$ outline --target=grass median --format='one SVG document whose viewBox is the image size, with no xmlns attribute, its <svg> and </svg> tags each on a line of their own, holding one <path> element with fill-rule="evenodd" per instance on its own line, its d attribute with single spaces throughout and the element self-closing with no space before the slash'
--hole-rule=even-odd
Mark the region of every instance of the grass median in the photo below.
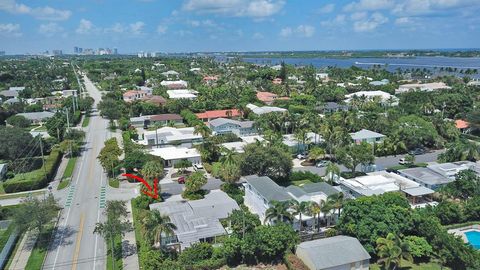
<svg viewBox="0 0 480 270">
<path fill-rule="evenodd" d="M 89 125 L 90 117 L 89 115 L 85 115 L 82 123 L 82 127 L 87 127 Z"/>
<path fill-rule="evenodd" d="M 69 159 L 63 175 L 62 177 L 62 181 L 59 184 L 57 188 L 57 190 L 60 190 L 66 188 L 69 184 L 71 180 L 75 166 L 77 158 L 78 157 L 74 157 Z"/>
</svg>

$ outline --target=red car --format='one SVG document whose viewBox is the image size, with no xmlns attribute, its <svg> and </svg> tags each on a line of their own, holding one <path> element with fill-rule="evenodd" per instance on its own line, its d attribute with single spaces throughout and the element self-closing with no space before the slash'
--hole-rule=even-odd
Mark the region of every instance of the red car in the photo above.
<svg viewBox="0 0 480 270">
<path fill-rule="evenodd" d="M 178 181 L 179 184 L 185 184 L 185 177 L 183 176 L 181 177 L 179 177 L 177 181 Z"/>
</svg>

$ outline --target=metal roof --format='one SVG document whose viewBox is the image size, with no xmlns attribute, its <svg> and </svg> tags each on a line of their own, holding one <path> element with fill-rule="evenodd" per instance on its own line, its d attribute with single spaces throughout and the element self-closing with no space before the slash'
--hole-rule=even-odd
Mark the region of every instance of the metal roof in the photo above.
<svg viewBox="0 0 480 270">
<path fill-rule="evenodd" d="M 305 264 L 316 267 L 313 269 L 329 269 L 343 265 L 348 265 L 352 263 L 367 260 L 371 258 L 368 252 L 362 246 L 358 239 L 347 236 L 335 236 L 333 237 L 304 242 L 298 245 L 296 251 L 297 255 L 301 255 L 302 260 L 307 261 Z"/>
<path fill-rule="evenodd" d="M 285 201 L 293 199 L 288 195 L 284 188 L 279 186 L 272 180 L 266 176 L 260 176 L 252 175 L 250 176 L 246 176 L 242 178 L 249 184 L 264 198 L 269 201 Z"/>
<path fill-rule="evenodd" d="M 385 137 L 385 135 L 372 131 L 364 129 L 360 130 L 360 131 L 353 133 L 350 134 L 353 140 L 358 140 L 374 138 L 380 138 Z"/>
</svg>

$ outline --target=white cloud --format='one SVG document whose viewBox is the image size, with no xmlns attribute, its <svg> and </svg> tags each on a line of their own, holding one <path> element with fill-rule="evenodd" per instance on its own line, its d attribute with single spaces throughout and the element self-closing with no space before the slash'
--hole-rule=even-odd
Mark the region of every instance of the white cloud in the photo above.
<svg viewBox="0 0 480 270">
<path fill-rule="evenodd" d="M 285 0 L 186 0 L 183 5 L 183 10 L 196 12 L 199 13 L 206 13 L 237 17 L 245 17 L 262 18 L 271 16 L 279 12 L 285 4 Z"/>
<path fill-rule="evenodd" d="M 94 29 L 94 26 L 92 22 L 88 20 L 84 19 L 81 19 L 79 25 L 76 30 L 76 33 L 81 34 L 87 34 L 91 33 Z"/>
<path fill-rule="evenodd" d="M 396 1 L 392 0 L 360 0 L 356 2 L 352 2 L 348 4 L 344 7 L 344 11 L 348 12 L 369 11 L 387 9 L 394 7 Z M 418 0 L 413 0 L 416 1 L 420 1 Z M 419 0 L 422 1 L 426 1 L 424 0 Z"/>
<path fill-rule="evenodd" d="M 282 29 L 281 28 L 280 35 L 282 37 L 288 37 L 292 35 L 293 33 L 293 31 L 291 27 L 287 27 Z"/>
<path fill-rule="evenodd" d="M 296 32 L 300 35 L 304 37 L 312 37 L 314 35 L 315 31 L 315 27 L 308 25 L 301 25 L 297 27 Z"/>
<path fill-rule="evenodd" d="M 350 15 L 350 18 L 355 21 L 361 20 L 366 18 L 367 16 L 367 12 L 355 12 Z"/>
<path fill-rule="evenodd" d="M 0 0 L 0 10 L 2 10 L 14 14 L 20 14 L 29 15 L 41 20 L 45 20 L 58 21 L 67 20 L 72 14 L 72 12 L 68 10 L 62 10 L 53 8 L 49 6 L 39 7 L 31 7 L 24 4 L 20 4 L 13 0 Z"/>
<path fill-rule="evenodd" d="M 378 27 L 388 22 L 388 18 L 383 15 L 377 12 L 372 14 L 369 18 L 357 21 L 355 21 L 353 25 L 355 33 L 356 32 L 367 32 L 375 30 Z"/>
<path fill-rule="evenodd" d="M 168 28 L 168 26 L 164 25 L 158 25 L 157 29 L 157 33 L 161 34 L 165 34 L 167 32 Z"/>
<path fill-rule="evenodd" d="M 402 1 L 398 1 L 393 10 L 393 14 L 400 16 L 408 16 L 431 15 L 440 15 L 446 13 L 456 12 L 457 11 L 462 10 L 466 11 L 471 8 L 480 8 L 480 1 L 476 0 L 424 0 L 420 1 L 414 0 L 406 0 Z"/>
<path fill-rule="evenodd" d="M 260 33 L 257 32 L 253 34 L 252 38 L 256 40 L 259 40 L 264 38 L 264 35 Z"/>
<path fill-rule="evenodd" d="M 320 24 L 323 28 L 324 27 L 332 28 L 344 25 L 346 21 L 346 15 L 342 14 L 338 14 L 334 19 L 330 20 L 321 21 Z"/>
<path fill-rule="evenodd" d="M 137 22 L 130 24 L 129 27 L 130 32 L 135 35 L 139 35 L 143 34 L 143 30 L 145 26 L 145 23 L 141 21 L 137 21 Z"/>
<path fill-rule="evenodd" d="M 326 5 L 325 5 L 318 10 L 318 13 L 322 13 L 325 14 L 333 12 L 335 8 L 335 4 L 331 3 Z"/>
<path fill-rule="evenodd" d="M 125 32 L 125 26 L 120 23 L 115 23 L 112 27 L 108 28 L 105 29 L 105 32 L 110 33 L 108 32 L 115 33 L 121 33 Z"/>
<path fill-rule="evenodd" d="M 51 37 L 58 33 L 62 32 L 63 30 L 63 28 L 56 23 L 52 22 L 51 23 L 43 24 L 40 25 L 38 31 L 39 33 L 48 37 Z"/>
<path fill-rule="evenodd" d="M 294 29 L 290 27 L 288 27 L 281 29 L 280 34 L 280 36 L 286 38 L 291 36 L 295 34 L 296 35 L 300 37 L 311 37 L 314 35 L 315 31 L 315 27 L 308 25 L 299 25 L 298 27 Z"/>
<path fill-rule="evenodd" d="M 0 24 L 0 35 L 8 37 L 18 37 L 22 36 L 22 33 L 20 31 L 20 25 L 18 24 L 7 23 L 5 24 Z"/>
</svg>

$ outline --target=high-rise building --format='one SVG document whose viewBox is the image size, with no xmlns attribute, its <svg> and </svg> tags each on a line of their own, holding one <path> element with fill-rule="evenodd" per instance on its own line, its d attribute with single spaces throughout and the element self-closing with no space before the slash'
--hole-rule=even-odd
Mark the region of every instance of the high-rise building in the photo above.
<svg viewBox="0 0 480 270">
<path fill-rule="evenodd" d="M 83 48 L 79 47 L 81 48 L 78 48 L 78 53 L 81 54 L 83 53 Z"/>
<path fill-rule="evenodd" d="M 118 49 L 117 48 L 113 48 L 113 54 L 116 55 L 118 54 Z"/>
<path fill-rule="evenodd" d="M 63 54 L 62 51 L 63 50 L 52 50 L 52 54 L 55 56 L 59 56 Z"/>
<path fill-rule="evenodd" d="M 74 50 L 74 54 L 78 54 L 79 52 L 79 47 L 76 47 L 75 45 Z"/>
</svg>

